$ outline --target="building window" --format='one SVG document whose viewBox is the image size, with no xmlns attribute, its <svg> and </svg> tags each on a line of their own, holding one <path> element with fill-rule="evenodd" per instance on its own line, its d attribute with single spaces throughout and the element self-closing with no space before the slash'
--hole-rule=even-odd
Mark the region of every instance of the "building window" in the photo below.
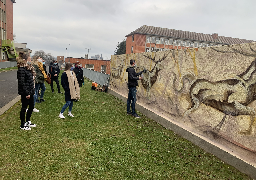
<svg viewBox="0 0 256 180">
<path fill-rule="evenodd" d="M 160 41 L 161 44 L 164 44 L 164 38 L 161 38 Z"/>
<path fill-rule="evenodd" d="M 180 41 L 180 46 L 185 46 L 185 42 L 184 41 Z"/>
<path fill-rule="evenodd" d="M 180 46 L 181 44 L 181 40 L 177 40 L 176 43 L 177 46 Z"/>
<path fill-rule="evenodd" d="M 146 38 L 146 43 L 150 43 L 150 37 L 148 35 Z"/>
<path fill-rule="evenodd" d="M 102 73 L 106 73 L 106 65 L 101 65 L 101 71 Z"/>
<path fill-rule="evenodd" d="M 190 44 L 190 47 L 194 47 L 194 43 L 192 41 Z"/>
<path fill-rule="evenodd" d="M 173 46 L 174 44 L 176 47 L 177 43 L 177 40 L 174 40 L 173 42 Z"/>
<path fill-rule="evenodd" d="M 173 39 L 169 39 L 169 45 L 173 45 Z"/>
<path fill-rule="evenodd" d="M 186 47 L 189 47 L 190 46 L 190 42 L 188 40 L 186 43 Z"/>
<path fill-rule="evenodd" d="M 151 47 L 151 52 L 154 52 L 154 47 Z"/>
<path fill-rule="evenodd" d="M 155 43 L 156 40 L 155 37 L 151 37 L 151 43 Z"/>
<path fill-rule="evenodd" d="M 94 64 L 86 64 L 85 67 L 86 68 L 90 70 L 94 70 Z"/>
<path fill-rule="evenodd" d="M 131 48 L 131 53 L 133 53 L 133 45 Z"/>
<path fill-rule="evenodd" d="M 134 35 L 132 35 L 132 42 L 134 42 Z"/>
<path fill-rule="evenodd" d="M 156 40 L 156 44 L 160 44 L 160 38 L 157 37 Z"/>
<path fill-rule="evenodd" d="M 168 39 L 165 39 L 165 45 L 168 45 Z"/>
<path fill-rule="evenodd" d="M 194 45 L 194 47 L 198 47 L 198 42 L 195 42 Z"/>
<path fill-rule="evenodd" d="M 150 52 L 150 49 L 148 48 L 146 48 L 146 52 Z"/>
</svg>

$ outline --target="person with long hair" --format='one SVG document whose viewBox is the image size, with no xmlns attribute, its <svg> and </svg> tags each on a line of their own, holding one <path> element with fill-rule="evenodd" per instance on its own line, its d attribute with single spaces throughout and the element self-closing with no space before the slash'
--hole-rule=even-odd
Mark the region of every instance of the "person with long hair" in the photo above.
<svg viewBox="0 0 256 180">
<path fill-rule="evenodd" d="M 41 56 L 37 56 L 33 61 L 33 66 L 35 70 L 36 74 L 35 79 L 35 94 L 34 103 L 38 102 L 39 103 L 46 101 L 43 99 L 45 90 L 46 90 L 44 82 L 47 77 L 46 73 L 45 72 L 43 67 L 42 60 L 40 57 Z M 39 98 L 39 89 L 41 89 L 40 97 L 40 101 L 38 98 Z"/>
<path fill-rule="evenodd" d="M 63 88 L 65 91 L 65 98 L 66 104 L 63 106 L 59 115 L 59 119 L 60 118 L 64 119 L 65 118 L 63 114 L 66 108 L 69 107 L 68 116 L 73 117 L 74 117 L 72 113 L 71 113 L 73 105 L 73 101 L 81 99 L 80 98 L 80 88 L 77 80 L 76 75 L 73 71 L 70 70 L 72 66 L 72 64 L 70 63 L 66 63 L 65 67 L 65 71 L 63 73 L 61 77 L 61 84 Z"/>
<path fill-rule="evenodd" d="M 17 57 L 17 63 L 18 69 L 17 73 L 18 85 L 18 94 L 21 95 L 21 101 L 22 105 L 20 113 L 20 118 L 21 122 L 20 129 L 25 130 L 31 130 L 30 126 L 31 127 L 36 127 L 36 125 L 31 123 L 30 119 L 34 108 L 34 99 L 33 97 L 35 92 L 34 83 L 34 79 L 35 73 L 34 69 L 32 65 L 27 63 L 28 58 L 29 59 L 28 55 L 23 53 L 19 53 L 19 57 Z M 29 107 L 27 111 L 27 109 L 28 105 Z"/>
</svg>

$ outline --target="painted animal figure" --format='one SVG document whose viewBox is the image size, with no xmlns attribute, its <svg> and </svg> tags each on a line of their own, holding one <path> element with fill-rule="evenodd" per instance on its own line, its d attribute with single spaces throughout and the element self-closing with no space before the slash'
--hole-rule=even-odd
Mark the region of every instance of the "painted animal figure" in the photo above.
<svg viewBox="0 0 256 180">
<path fill-rule="evenodd" d="M 201 103 L 214 108 L 224 113 L 224 116 L 222 120 L 215 128 L 220 128 L 224 121 L 227 115 L 237 116 L 240 115 L 250 115 L 250 121 L 249 128 L 245 131 L 240 133 L 246 134 L 250 134 L 252 130 L 252 126 L 256 115 L 255 110 L 252 108 L 247 106 L 256 99 L 256 58 L 251 64 L 246 70 L 246 71 L 235 77 L 233 79 L 229 79 L 213 82 L 203 79 L 198 79 L 191 84 L 190 91 L 190 95 L 192 106 L 184 113 L 184 117 L 188 115 L 197 109 L 198 109 Z"/>
</svg>

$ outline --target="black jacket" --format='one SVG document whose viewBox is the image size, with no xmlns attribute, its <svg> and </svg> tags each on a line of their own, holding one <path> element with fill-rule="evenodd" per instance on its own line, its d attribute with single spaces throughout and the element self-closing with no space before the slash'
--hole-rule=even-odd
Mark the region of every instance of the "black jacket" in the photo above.
<svg viewBox="0 0 256 180">
<path fill-rule="evenodd" d="M 65 101 L 71 101 L 72 100 L 71 97 L 69 85 L 68 78 L 66 72 L 63 72 L 61 78 L 61 84 L 63 88 L 65 91 Z"/>
<path fill-rule="evenodd" d="M 46 74 L 47 76 L 46 66 L 47 65 L 43 64 L 43 67 Z"/>
<path fill-rule="evenodd" d="M 81 68 L 75 67 L 73 70 L 73 72 L 75 72 L 77 79 L 78 83 L 81 84 L 84 82 L 83 71 Z"/>
<path fill-rule="evenodd" d="M 24 96 L 30 95 L 34 95 L 35 91 L 34 88 L 34 84 L 33 75 L 31 71 L 26 69 L 25 67 L 19 67 L 17 72 L 18 86 L 18 94 L 21 95 L 26 95 Z"/>
<path fill-rule="evenodd" d="M 139 78 L 138 76 L 142 74 L 143 71 L 142 71 L 138 73 L 136 73 L 134 67 L 130 67 L 126 69 L 126 72 L 128 72 L 128 87 L 134 87 L 138 86 L 138 81 L 136 81 L 140 79 Z"/>
<path fill-rule="evenodd" d="M 51 78 L 58 78 L 60 71 L 58 64 L 56 65 L 54 65 L 54 64 L 50 66 L 49 69 L 49 73 L 51 74 Z M 53 76 L 56 74 L 57 74 L 57 76 Z"/>
</svg>

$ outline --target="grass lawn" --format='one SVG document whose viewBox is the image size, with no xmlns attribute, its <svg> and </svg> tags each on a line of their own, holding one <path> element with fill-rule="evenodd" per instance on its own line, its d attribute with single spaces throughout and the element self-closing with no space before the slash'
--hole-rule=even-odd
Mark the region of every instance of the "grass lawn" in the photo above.
<svg viewBox="0 0 256 180">
<path fill-rule="evenodd" d="M 74 118 L 67 117 L 67 108 L 64 113 L 65 119 L 59 119 L 58 116 L 61 109 L 65 103 L 63 94 L 51 93 L 50 86 L 46 83 L 45 102 L 35 105 L 41 112 L 32 114 L 31 122 L 38 125 L 30 131 L 23 131 L 19 129 L 20 124 L 19 113 L 21 106 L 19 102 L 15 105 L 6 113 L 0 116 L 0 179 L 112 179 L 187 179 L 251 179 L 246 175 L 241 173 L 236 169 L 198 147 L 171 131 L 164 128 L 152 120 L 138 112 L 141 118 L 137 119 L 126 115 L 126 104 L 120 100 L 109 94 L 90 90 L 91 83 L 85 80 L 85 84 L 81 89 L 81 100 L 74 103 L 73 112 Z M 55 92 L 58 92 L 55 84 Z"/>
<path fill-rule="evenodd" d="M 8 68 L 4 68 L 0 69 L 0 73 L 2 71 L 8 71 L 14 69 L 19 69 L 16 67 L 10 67 Z"/>
</svg>

